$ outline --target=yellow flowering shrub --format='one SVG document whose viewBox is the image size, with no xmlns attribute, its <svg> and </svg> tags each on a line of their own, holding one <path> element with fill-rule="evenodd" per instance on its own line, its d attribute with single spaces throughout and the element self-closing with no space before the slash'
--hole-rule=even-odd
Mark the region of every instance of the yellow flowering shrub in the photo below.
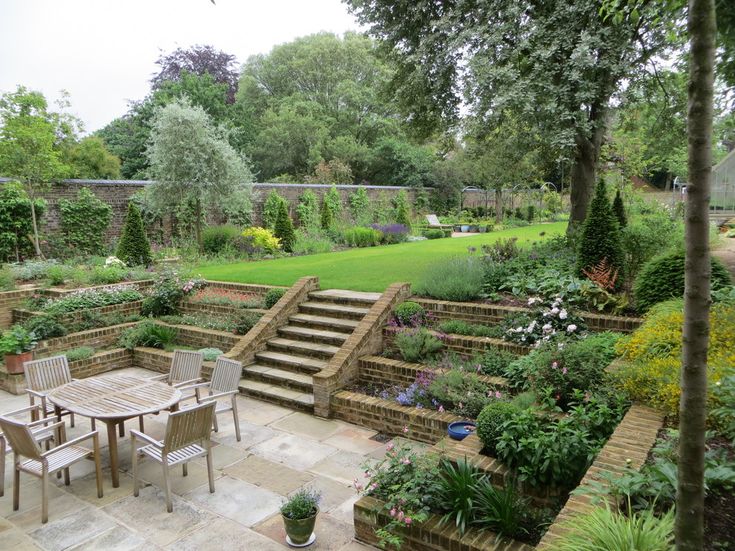
<svg viewBox="0 0 735 551">
<path fill-rule="evenodd" d="M 260 227 L 251 227 L 244 230 L 242 234 L 243 237 L 252 239 L 252 245 L 256 248 L 262 249 L 268 252 L 276 252 L 280 246 L 280 239 L 274 236 L 271 230 Z"/>
<path fill-rule="evenodd" d="M 680 390 L 683 315 L 680 300 L 661 304 L 649 313 L 641 327 L 629 336 L 618 341 L 616 350 L 624 361 L 614 375 L 617 385 L 634 399 L 648 404 L 674 416 L 678 413 Z M 735 304 L 719 303 L 712 306 L 710 314 L 710 345 L 708 357 L 708 377 L 710 406 L 712 398 L 711 389 L 724 377 L 735 372 Z"/>
</svg>

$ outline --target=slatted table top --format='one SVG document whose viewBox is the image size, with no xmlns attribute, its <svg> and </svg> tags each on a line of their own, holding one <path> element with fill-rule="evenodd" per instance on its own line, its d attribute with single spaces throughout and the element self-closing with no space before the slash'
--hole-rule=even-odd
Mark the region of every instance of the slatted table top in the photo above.
<svg viewBox="0 0 735 551">
<path fill-rule="evenodd" d="M 52 403 L 62 408 L 86 417 L 101 419 L 122 419 L 160 411 L 169 408 L 181 400 L 182 395 L 179 390 L 163 382 L 150 380 L 132 375 L 104 375 L 71 382 L 61 386 L 49 393 L 47 397 Z"/>
</svg>

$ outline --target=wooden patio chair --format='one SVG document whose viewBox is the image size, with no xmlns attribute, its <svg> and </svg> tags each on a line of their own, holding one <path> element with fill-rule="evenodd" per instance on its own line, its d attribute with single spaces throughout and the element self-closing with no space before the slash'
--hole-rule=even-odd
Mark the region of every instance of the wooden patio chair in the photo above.
<svg viewBox="0 0 735 551">
<path fill-rule="evenodd" d="M 440 229 L 444 230 L 453 228 L 453 224 L 443 224 L 439 221 L 438 217 L 434 214 L 427 214 L 425 216 L 427 223 L 427 227 L 430 229 Z"/>
<path fill-rule="evenodd" d="M 143 454 L 158 462 L 162 465 L 164 479 L 167 511 L 171 513 L 173 509 L 171 497 L 171 489 L 169 468 L 182 463 L 183 476 L 188 476 L 187 463 L 196 457 L 206 456 L 209 481 L 210 494 L 215 492 L 213 465 L 211 450 L 211 429 L 215 406 L 215 402 L 209 402 L 191 408 L 171 413 L 168 418 L 164 439 L 159 441 L 135 429 L 131 429 L 132 465 L 134 484 L 134 496 L 139 496 L 138 457 Z M 137 449 L 136 442 L 140 439 L 146 444 Z"/>
<path fill-rule="evenodd" d="M 173 356 L 169 373 L 153 377 L 150 379 L 164 381 L 171 386 L 178 387 L 194 384 L 201 381 L 201 372 L 203 364 L 203 355 L 201 352 L 180 350 L 175 350 Z"/>
<path fill-rule="evenodd" d="M 46 425 L 53 420 L 49 418 L 43 418 L 32 425 L 31 432 L 35 440 L 39 445 L 44 444 L 48 445 L 55 438 L 53 429 L 48 429 Z M 0 431 L 0 497 L 4 497 L 5 479 L 5 468 L 6 456 L 10 451 L 4 434 Z M 32 420 L 40 411 L 41 405 L 35 405 L 0 414 L 5 417 L 18 417 L 22 415 L 30 415 Z"/>
<path fill-rule="evenodd" d="M 36 398 L 40 399 L 42 417 L 46 417 L 51 414 L 55 414 L 55 407 L 47 399 L 47 394 L 56 388 L 72 381 L 71 375 L 66 355 L 60 355 L 42 359 L 24 362 L 24 366 L 26 385 L 26 391 L 29 395 L 31 407 L 35 405 Z M 71 428 L 75 426 L 75 420 L 74 413 L 61 409 L 60 416 L 69 415 Z M 92 430 L 95 430 L 95 422 L 92 418 Z"/>
<path fill-rule="evenodd" d="M 235 426 L 237 442 L 241 441 L 241 437 L 236 398 L 239 391 L 239 382 L 242 376 L 242 366 L 241 362 L 221 356 L 217 358 L 210 382 L 209 381 L 181 388 L 184 390 L 194 389 L 197 402 L 201 404 L 213 400 L 216 404 L 213 422 L 214 431 L 218 432 L 217 414 L 232 411 Z M 220 399 L 228 396 L 231 398 L 229 404 L 217 401 Z M 201 390 L 208 389 L 208 395 L 201 397 Z"/>
<path fill-rule="evenodd" d="M 20 488 L 20 471 L 42 479 L 42 501 L 41 522 L 45 524 L 48 520 L 48 496 L 49 478 L 52 474 L 63 471 L 65 485 L 70 485 L 69 467 L 80 460 L 92 457 L 95 462 L 97 490 L 98 498 L 103 498 L 102 475 L 98 434 L 96 430 L 66 442 L 65 443 L 65 421 L 51 422 L 51 419 L 42 419 L 33 423 L 27 424 L 9 417 L 0 416 L 0 427 L 14 452 L 13 511 L 19 510 Z M 59 435 L 59 445 L 42 453 L 32 431 L 32 427 L 45 423 L 47 429 L 57 431 Z M 91 438 L 93 442 L 93 450 L 80 445 L 80 443 Z"/>
</svg>

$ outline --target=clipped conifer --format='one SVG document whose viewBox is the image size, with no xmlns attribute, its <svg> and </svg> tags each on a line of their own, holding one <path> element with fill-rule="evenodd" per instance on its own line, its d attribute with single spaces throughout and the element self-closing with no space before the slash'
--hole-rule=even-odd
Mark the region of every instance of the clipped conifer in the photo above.
<svg viewBox="0 0 735 551">
<path fill-rule="evenodd" d="M 292 252 L 292 247 L 295 240 L 295 235 L 293 223 L 290 217 L 289 218 L 288 208 L 285 202 L 284 202 L 279 205 L 278 214 L 275 225 L 274 235 L 280 239 L 282 248 L 286 252 Z"/>
<path fill-rule="evenodd" d="M 321 217 L 320 224 L 321 228 L 327 230 L 331 228 L 334 224 L 335 220 L 333 210 L 329 206 L 325 198 L 321 211 Z"/>
<path fill-rule="evenodd" d="M 139 209 L 131 201 L 129 204 L 125 222 L 116 253 L 117 257 L 128 265 L 142 265 L 147 266 L 151 264 L 152 260 L 152 256 L 150 244 L 146 235 L 142 218 Z"/>
<path fill-rule="evenodd" d="M 615 198 L 613 202 L 612 208 L 618 222 L 620 229 L 626 227 L 627 223 L 627 218 L 620 190 L 617 190 Z"/>
<path fill-rule="evenodd" d="M 582 227 L 578 252 L 577 270 L 582 276 L 582 270 L 589 269 L 600 264 L 604 258 L 608 265 L 618 270 L 617 287 L 621 286 L 625 278 L 624 254 L 619 223 L 613 211 L 607 195 L 605 182 L 601 179 L 597 185 L 587 216 Z"/>
</svg>

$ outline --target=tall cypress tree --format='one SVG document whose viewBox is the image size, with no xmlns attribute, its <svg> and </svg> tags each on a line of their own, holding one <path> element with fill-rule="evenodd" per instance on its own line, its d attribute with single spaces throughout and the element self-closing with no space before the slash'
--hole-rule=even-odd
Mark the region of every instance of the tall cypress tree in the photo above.
<svg viewBox="0 0 735 551">
<path fill-rule="evenodd" d="M 609 266 L 618 269 L 618 283 L 621 284 L 624 279 L 624 255 L 619 224 L 608 199 L 605 182 L 601 179 L 597 185 L 590 207 L 589 211 L 582 228 L 578 253 L 577 270 L 581 274 L 582 270 L 597 266 L 604 258 Z"/>
<path fill-rule="evenodd" d="M 293 223 L 288 213 L 288 208 L 285 202 L 282 202 L 279 206 L 278 216 L 276 220 L 274 234 L 277 237 L 281 240 L 281 246 L 285 252 L 292 252 L 292 247 L 295 240 L 295 235 Z"/>
<path fill-rule="evenodd" d="M 147 266 L 151 264 L 152 260 L 151 248 L 145 232 L 143 221 L 139 210 L 131 201 L 128 207 L 128 211 L 117 250 L 117 257 L 129 265 L 142 265 Z"/>
<path fill-rule="evenodd" d="M 616 195 L 613 202 L 612 208 L 621 229 L 627 226 L 627 217 L 620 190 L 617 190 Z"/>
</svg>

